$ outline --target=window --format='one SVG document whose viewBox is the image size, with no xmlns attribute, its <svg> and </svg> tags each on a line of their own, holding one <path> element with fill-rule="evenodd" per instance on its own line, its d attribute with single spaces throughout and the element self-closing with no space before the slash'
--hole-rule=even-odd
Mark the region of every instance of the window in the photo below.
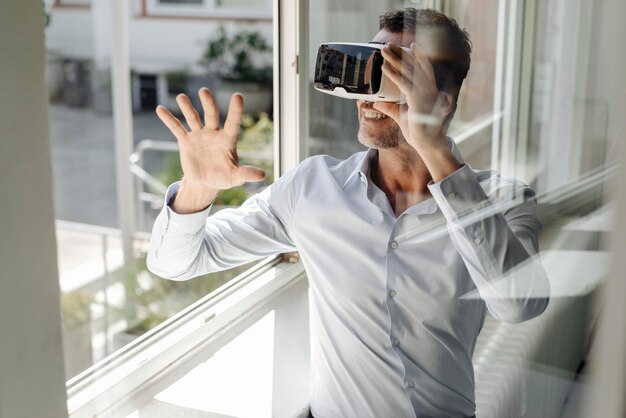
<svg viewBox="0 0 626 418">
<path fill-rule="evenodd" d="M 277 2 L 283 17 L 278 30 L 262 19 L 254 25 L 270 41 L 279 33 L 281 75 L 276 115 L 271 111 L 247 119 L 255 137 L 242 138 L 242 156 L 267 167 L 266 171 L 283 171 L 307 156 L 326 153 L 342 159 L 363 148 L 356 139 L 357 120 L 354 102 L 317 93 L 311 86 L 311 66 L 321 41 L 367 42 L 377 31 L 378 16 L 396 6 L 436 7 L 455 18 L 469 32 L 474 45 L 472 68 L 463 88 L 455 120 L 449 132 L 471 167 L 498 169 L 504 176 L 515 176 L 537 190 L 539 211 L 544 227 L 540 245 L 542 259 L 550 278 L 553 292 L 549 310 L 535 320 L 519 325 L 501 324 L 488 315 L 474 350 L 477 416 L 543 415 L 548 411 L 561 411 L 567 417 L 580 393 L 568 392 L 572 382 L 586 380 L 589 355 L 604 301 L 599 292 L 606 278 L 614 209 L 607 183 L 615 176 L 613 153 L 619 116 L 609 71 L 615 54 L 600 47 L 611 34 L 605 23 L 612 12 L 610 7 L 593 10 L 582 1 L 562 14 L 562 10 L 541 2 L 481 2 L 457 1 L 365 2 L 355 0 L 330 3 L 305 2 L 308 7 L 298 10 L 293 2 Z M 164 19 L 133 19 L 129 38 L 134 141 L 132 217 L 135 221 L 130 262 L 126 259 L 115 191 L 116 160 L 110 132 L 114 132 L 109 76 L 115 52 L 88 48 L 105 40 L 90 15 L 85 22 L 55 11 L 48 31 L 49 57 L 48 76 L 62 81 L 55 91 L 51 85 L 51 145 L 54 160 L 58 234 L 66 346 L 77 348 L 77 354 L 68 351 L 68 376 L 77 376 L 70 381 L 70 413 L 96 416 L 131 392 L 145 390 L 152 399 L 156 390 L 145 382 L 153 378 L 163 384 L 190 364 L 202 362 L 233 336 L 222 334 L 226 323 L 237 323 L 229 332 L 239 335 L 254 322 L 272 329 L 281 320 L 286 330 L 306 333 L 306 325 L 295 327 L 274 309 L 281 292 L 296 291 L 299 307 L 306 306 L 305 278 L 300 267 L 280 265 L 274 259 L 255 265 L 255 273 L 236 276 L 242 269 L 183 283 L 162 282 L 143 271 L 141 255 L 165 186 L 180 175 L 173 140 L 151 112 L 155 103 L 171 103 L 175 94 L 207 84 L 221 91 L 222 81 L 198 70 L 207 41 L 218 36 L 219 26 L 174 19 L 170 16 L 235 16 L 234 12 L 217 13 L 218 9 L 241 10 L 242 1 L 148 1 L 150 14 Z M 225 23 L 225 34 L 234 34 L 244 25 Z M 273 360 L 280 358 L 283 339 L 277 336 Z M 259 136 L 273 138 L 274 126 L 282 141 L 258 140 Z M 138 325 L 140 337 L 125 332 Z M 94 387 L 111 383 L 109 393 Z M 250 188 L 233 194 L 240 197 L 255 190 Z M 141 405 L 123 405 L 124 411 L 135 410 Z M 79 123 L 89 124 L 90 130 L 78 130 Z M 81 35 L 75 38 L 66 27 Z"/>
<path fill-rule="evenodd" d="M 460 94 L 457 110 L 449 134 L 456 138 L 467 162 L 476 166 L 488 166 L 491 162 L 492 125 L 502 117 L 501 103 L 495 103 L 496 91 L 502 83 L 503 72 L 497 66 L 497 53 L 499 45 L 503 48 L 499 55 L 502 60 L 507 53 L 504 44 L 506 39 L 500 28 L 507 16 L 498 16 L 498 1 L 489 0 L 480 8 L 470 6 L 471 2 L 442 2 L 443 12 L 456 19 L 470 34 L 473 45 L 471 68 Z M 310 83 L 308 94 L 308 104 L 310 108 L 309 133 L 306 146 L 310 155 L 325 153 L 341 158 L 363 148 L 356 139 L 358 127 L 356 107 L 353 101 L 339 99 L 315 91 Z M 322 7 L 318 4 L 309 3 L 309 28 L 316 28 L 309 33 L 308 50 L 309 63 L 314 63 L 318 45 L 329 40 L 347 42 L 369 42 L 378 31 L 378 17 L 388 10 L 386 3 L 370 2 L 359 4 L 352 2 L 343 2 L 336 5 Z M 413 5 L 395 1 L 395 7 L 411 6 L 418 7 L 421 2 Z M 307 67 L 308 77 L 312 80 L 312 69 Z"/>
<path fill-rule="evenodd" d="M 152 16 L 166 16 L 220 18 L 236 19 L 239 18 L 260 18 L 267 19 L 271 18 L 272 10 L 272 4 L 270 0 L 255 0 L 251 1 L 239 0 L 147 0 L 145 6 L 146 7 L 145 14 Z"/>
<path fill-rule="evenodd" d="M 249 196 L 272 182 L 274 177 L 274 138 L 272 96 L 272 19 L 253 24 L 236 22 L 223 27 L 217 22 L 130 19 L 128 45 L 129 89 L 115 92 L 130 98 L 126 106 L 114 106 L 112 71 L 125 54 L 113 40 L 113 17 L 96 8 L 79 13 L 54 7 L 46 35 L 48 58 L 46 71 L 50 101 L 50 144 L 53 157 L 54 193 L 62 302 L 62 311 L 67 379 L 72 378 L 124 349 L 134 340 L 225 284 L 254 265 L 249 265 L 179 283 L 161 279 L 147 272 L 145 265 L 145 251 L 152 225 L 163 204 L 165 189 L 182 175 L 175 140 L 153 112 L 159 103 L 176 112 L 175 95 L 185 92 L 197 103 L 197 91 L 202 86 L 212 87 L 224 117 L 230 95 L 246 86 L 228 84 L 206 62 L 205 55 L 209 42 L 225 41 L 227 55 L 233 39 L 239 35 L 239 49 L 250 55 L 257 79 L 248 83 L 256 95 L 253 99 L 244 91 L 247 100 L 239 147 L 241 163 L 259 166 L 267 172 L 266 181 L 221 192 L 212 210 L 239 205 Z M 131 164 L 115 150 L 125 145 L 134 153 Z M 211 7 L 229 7 L 237 2 L 214 2 Z M 115 128 L 127 122 L 129 129 L 124 134 Z M 130 199 L 126 200 L 121 190 L 131 190 Z M 253 45 L 247 40 L 250 36 L 258 37 Z M 204 6 L 202 1 L 186 2 Z"/>
<path fill-rule="evenodd" d="M 585 395 L 575 391 L 566 402 L 568 388 L 572 381 L 586 381 L 590 351 L 603 299 L 599 293 L 607 276 L 613 204 L 606 188 L 616 172 L 612 155 L 617 134 L 610 135 L 610 103 L 616 103 L 604 65 L 616 61 L 616 52 L 599 45 L 603 36 L 610 36 L 601 19 L 609 19 L 610 11 L 581 2 L 561 8 L 558 2 L 535 2 L 416 0 L 391 2 L 394 7 L 435 8 L 456 19 L 460 26 L 468 31 L 473 47 L 471 67 L 460 94 L 457 112 L 448 133 L 456 142 L 466 162 L 474 169 L 496 169 L 506 177 L 514 177 L 532 186 L 538 194 L 538 209 L 544 228 L 540 243 L 540 255 L 552 286 L 550 306 L 541 316 L 521 325 L 503 325 L 488 315 L 474 352 L 477 416 L 539 416 L 549 410 L 562 411 L 563 416 L 575 415 L 576 401 Z M 301 140 L 307 155 L 324 154 L 344 158 L 365 148 L 357 141 L 358 119 L 354 101 L 326 95 L 312 89 L 312 73 L 318 46 L 324 42 L 369 42 L 378 31 L 378 17 L 390 8 L 385 2 L 344 1 L 339 3 L 309 3 L 306 16 L 307 31 L 304 40 L 306 82 L 300 91 L 309 110 L 304 117 L 307 128 Z M 539 394 L 543 390 L 561 394 L 548 401 Z M 521 403 L 517 403 L 520 386 L 525 389 Z M 552 380 L 555 375 L 563 376 L 559 382 Z M 498 386 L 498 395 L 492 394 L 494 385 Z"/>
</svg>

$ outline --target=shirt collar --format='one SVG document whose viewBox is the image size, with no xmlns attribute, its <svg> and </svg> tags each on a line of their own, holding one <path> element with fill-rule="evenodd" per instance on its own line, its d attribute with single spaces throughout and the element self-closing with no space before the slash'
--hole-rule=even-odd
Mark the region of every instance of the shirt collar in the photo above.
<svg viewBox="0 0 626 418">
<path fill-rule="evenodd" d="M 357 162 L 354 169 L 350 172 L 342 186 L 343 189 L 351 179 L 356 176 L 360 177 L 363 176 L 368 179 L 370 179 L 370 175 L 369 175 L 372 162 L 377 156 L 378 151 L 373 148 L 369 148 Z M 464 165 L 464 161 L 456 144 L 452 138 L 446 136 L 449 148 L 459 163 Z"/>
<path fill-rule="evenodd" d="M 364 176 L 369 179 L 369 174 L 372 161 L 376 158 L 378 153 L 377 149 L 369 148 L 357 162 L 354 169 L 350 172 L 342 186 L 343 189 L 350 180 L 356 176 L 359 177 Z"/>
</svg>

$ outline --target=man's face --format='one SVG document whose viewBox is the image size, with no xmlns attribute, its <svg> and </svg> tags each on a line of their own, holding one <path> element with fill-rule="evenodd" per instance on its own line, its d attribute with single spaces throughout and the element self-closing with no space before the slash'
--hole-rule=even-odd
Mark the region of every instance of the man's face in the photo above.
<svg viewBox="0 0 626 418">
<path fill-rule="evenodd" d="M 359 142 L 368 147 L 378 149 L 388 149 L 397 147 L 401 143 L 406 141 L 401 132 L 400 127 L 392 119 L 372 108 L 373 102 L 356 100 L 359 122 L 359 129 L 358 136 Z M 414 34 L 405 32 L 397 33 L 392 33 L 381 29 L 372 41 L 385 43 L 390 42 L 399 45 L 408 47 L 415 39 Z"/>
</svg>

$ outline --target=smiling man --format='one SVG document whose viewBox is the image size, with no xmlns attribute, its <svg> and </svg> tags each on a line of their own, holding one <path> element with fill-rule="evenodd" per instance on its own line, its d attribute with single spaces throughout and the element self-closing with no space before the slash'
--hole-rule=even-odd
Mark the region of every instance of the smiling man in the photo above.
<svg viewBox="0 0 626 418">
<path fill-rule="evenodd" d="M 369 148 L 342 161 L 325 155 L 312 157 L 236 209 L 226 209 L 209 216 L 209 208 L 218 191 L 264 178 L 263 172 L 255 167 L 237 165 L 236 141 L 243 110 L 242 96 L 234 94 L 223 130 L 219 127 L 216 106 L 208 89 L 199 92 L 204 112 L 204 124 L 186 96 L 178 96 L 178 103 L 188 123 L 190 132 L 166 108 L 158 107 L 157 114 L 178 139 L 184 179 L 169 188 L 164 208 L 155 222 L 148 257 L 148 268 L 157 275 L 179 281 L 225 269 L 280 252 L 299 251 L 309 279 L 311 300 L 311 415 L 317 417 L 471 417 L 475 412 L 472 354 L 487 311 L 502 321 L 521 322 L 539 315 L 547 307 L 549 284 L 537 257 L 539 229 L 533 190 L 516 180 L 502 178 L 493 171 L 476 171 L 464 163 L 453 141 L 445 135 L 455 111 L 459 90 L 469 68 L 471 49 L 468 36 L 453 20 L 436 11 L 407 9 L 382 15 L 375 41 L 385 43 L 383 71 L 406 96 L 406 104 L 357 102 L 360 126 L 358 140 Z"/>
</svg>

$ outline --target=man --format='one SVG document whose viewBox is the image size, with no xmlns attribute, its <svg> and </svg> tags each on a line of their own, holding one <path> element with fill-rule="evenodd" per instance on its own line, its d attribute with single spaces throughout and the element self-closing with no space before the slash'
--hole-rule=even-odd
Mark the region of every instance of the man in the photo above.
<svg viewBox="0 0 626 418">
<path fill-rule="evenodd" d="M 454 143 L 444 135 L 456 108 L 459 90 L 469 68 L 470 43 L 466 33 L 451 19 L 435 11 L 406 9 L 381 16 L 380 29 L 373 41 L 385 43 L 383 72 L 405 93 L 407 104 L 357 102 L 360 126 L 358 140 L 370 149 L 340 161 L 324 155 L 308 158 L 261 193 L 251 197 L 239 209 L 227 209 L 208 217 L 209 207 L 218 191 L 264 178 L 261 169 L 237 165 L 236 142 L 243 104 L 241 95 L 233 95 L 223 131 L 219 128 L 217 111 L 211 93 L 205 88 L 199 92 L 204 111 L 205 126 L 185 95 L 178 96 L 178 103 L 190 127 L 190 132 L 162 106 L 156 111 L 178 140 L 184 179 L 169 188 L 165 207 L 155 222 L 148 258 L 148 268 L 158 275 L 179 281 L 274 254 L 298 250 L 309 277 L 311 300 L 311 415 L 318 417 L 470 417 L 475 411 L 472 354 L 487 309 L 501 321 L 520 322 L 540 314 L 547 307 L 548 283 L 540 263 L 535 258 L 540 224 L 536 215 L 532 189 L 516 181 L 504 179 L 489 171 L 474 171 L 463 162 Z M 409 53 L 398 46 L 410 47 Z"/>
</svg>

